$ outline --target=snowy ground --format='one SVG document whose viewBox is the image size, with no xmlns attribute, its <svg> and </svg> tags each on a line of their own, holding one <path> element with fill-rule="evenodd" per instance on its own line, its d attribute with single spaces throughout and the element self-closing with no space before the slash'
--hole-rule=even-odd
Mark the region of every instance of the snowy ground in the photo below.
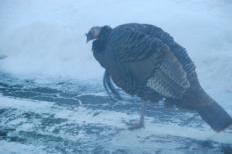
<svg viewBox="0 0 232 154">
<path fill-rule="evenodd" d="M 2 0 L 0 6 L 0 122 L 0 153 L 6 154 L 11 153 L 29 154 L 48 153 L 129 153 L 135 154 L 146 153 L 165 153 L 183 154 L 187 153 L 208 154 L 232 153 L 232 131 L 229 129 L 224 132 L 217 134 L 210 129 L 200 118 L 198 114 L 173 107 L 166 106 L 161 102 L 157 104 L 153 103 L 149 104 L 146 109 L 146 128 L 133 131 L 128 130 L 124 122 L 138 118 L 138 114 L 140 102 L 135 98 L 128 98 L 124 101 L 113 102 L 106 96 L 101 83 L 102 69 L 93 58 L 91 51 L 91 45 L 86 43 L 84 34 L 94 25 L 103 25 L 107 24 L 113 26 L 130 22 L 150 23 L 161 27 L 172 35 L 180 44 L 186 48 L 196 65 L 200 80 L 204 88 L 225 108 L 228 113 L 232 115 L 232 68 L 232 32 L 231 28 L 232 22 L 232 2 L 225 0 L 192 0 L 188 1 L 180 0 L 161 0 L 151 1 L 127 0 L 123 1 L 113 0 L 87 0 L 83 1 L 75 0 Z"/>
<path fill-rule="evenodd" d="M 125 123 L 127 121 L 138 118 L 137 111 L 139 107 L 139 102 L 134 101 L 137 99 L 130 99 L 126 101 L 116 102 L 110 102 L 106 96 L 99 90 L 94 94 L 83 87 L 78 87 L 81 89 L 63 88 L 70 85 L 67 83 L 58 83 L 54 85 L 37 85 L 31 82 L 18 80 L 17 83 L 13 83 L 10 77 L 2 74 L 0 79 L 7 78 L 4 82 L 0 83 L 0 88 L 2 95 L 0 98 L 0 153 L 82 153 L 87 153 L 89 152 L 96 153 L 158 153 L 221 153 L 227 149 L 231 150 L 229 145 L 232 145 L 232 131 L 230 130 L 217 134 L 210 129 L 200 118 L 196 113 L 192 113 L 174 108 L 167 108 L 161 103 L 155 105 L 149 104 L 146 111 L 146 127 L 143 129 L 132 131 L 127 130 Z"/>
</svg>

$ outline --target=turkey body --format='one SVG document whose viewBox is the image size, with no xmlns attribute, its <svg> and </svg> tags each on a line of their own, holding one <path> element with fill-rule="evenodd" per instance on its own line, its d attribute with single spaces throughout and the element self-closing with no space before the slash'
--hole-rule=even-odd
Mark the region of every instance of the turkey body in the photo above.
<svg viewBox="0 0 232 154">
<path fill-rule="evenodd" d="M 199 83 L 195 69 L 195 65 L 189 57 L 186 50 L 177 43 L 174 40 L 171 36 L 160 28 L 152 25 L 144 24 L 132 23 L 121 25 L 113 29 L 108 26 L 103 26 L 100 33 L 99 38 L 94 41 L 92 46 L 93 54 L 96 59 L 106 71 L 104 79 L 104 84 L 106 88 L 114 94 L 118 95 L 117 91 L 112 87 L 111 78 L 115 84 L 129 94 L 138 96 L 145 100 L 156 102 L 163 98 L 166 98 L 168 102 L 197 111 L 206 122 L 216 131 L 220 131 L 232 124 L 232 120 L 228 113 L 225 112 L 202 88 Z"/>
</svg>

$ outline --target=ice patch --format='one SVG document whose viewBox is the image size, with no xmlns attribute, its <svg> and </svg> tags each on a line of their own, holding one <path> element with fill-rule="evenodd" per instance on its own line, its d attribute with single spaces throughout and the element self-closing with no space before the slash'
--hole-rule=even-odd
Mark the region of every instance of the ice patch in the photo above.
<svg viewBox="0 0 232 154">
<path fill-rule="evenodd" d="M 22 154 L 47 154 L 47 152 L 43 150 L 43 147 L 30 145 L 27 145 L 14 142 L 0 141 L 0 153 L 3 154 L 15 154 L 13 153 Z"/>
<path fill-rule="evenodd" d="M 50 102 L 36 101 L 32 101 L 20 99 L 16 99 L 7 97 L 0 97 L 0 109 L 7 108 L 14 108 L 21 112 L 32 112 L 42 114 L 50 114 L 54 115 L 54 118 L 60 118 L 69 120 L 65 123 L 75 123 L 80 125 L 80 126 L 84 125 L 89 124 L 103 125 L 121 129 L 126 129 L 118 134 L 116 138 L 112 140 L 112 144 L 123 144 L 128 145 L 128 143 L 131 139 L 140 137 L 144 138 L 148 137 L 152 135 L 165 136 L 175 136 L 194 139 L 199 140 L 203 140 L 201 141 L 208 140 L 228 144 L 232 144 L 232 134 L 227 132 L 216 133 L 208 128 L 202 128 L 200 129 L 179 126 L 175 124 L 169 124 L 155 123 L 154 118 L 150 117 L 145 117 L 146 124 L 146 128 L 134 131 L 128 131 L 126 126 L 122 121 L 127 121 L 138 118 L 138 115 L 134 114 L 128 114 L 119 112 L 102 110 L 95 111 L 90 109 L 85 108 L 84 106 L 70 109 L 55 105 L 54 103 Z M 22 127 L 21 125 L 18 129 L 26 131 L 30 130 L 31 126 L 27 124 Z M 128 139 L 122 136 L 130 136 L 130 138 Z M 70 139 L 74 139 L 70 135 Z M 73 137 L 78 139 L 78 136 Z M 65 135 L 64 138 L 69 136 Z M 15 121 L 18 122 L 23 122 L 21 121 Z"/>
</svg>

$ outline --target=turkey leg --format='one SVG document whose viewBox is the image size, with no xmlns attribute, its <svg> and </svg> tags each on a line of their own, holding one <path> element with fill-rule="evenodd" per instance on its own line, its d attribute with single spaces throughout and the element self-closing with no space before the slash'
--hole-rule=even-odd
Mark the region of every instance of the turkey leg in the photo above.
<svg viewBox="0 0 232 154">
<path fill-rule="evenodd" d="M 133 130 L 143 128 L 144 126 L 144 117 L 145 107 L 145 103 L 143 100 L 142 103 L 140 114 L 140 118 L 139 121 L 135 120 L 132 120 L 128 122 L 126 122 L 126 126 L 127 125 L 129 130 Z"/>
</svg>

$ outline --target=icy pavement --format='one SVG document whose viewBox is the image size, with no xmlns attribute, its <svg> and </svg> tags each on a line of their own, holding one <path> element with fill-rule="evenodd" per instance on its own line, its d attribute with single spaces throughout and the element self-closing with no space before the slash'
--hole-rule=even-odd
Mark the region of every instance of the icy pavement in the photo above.
<svg viewBox="0 0 232 154">
<path fill-rule="evenodd" d="M 2 74 L 2 79 L 0 83 L 0 153 L 71 153 L 94 153 L 98 154 L 119 153 L 130 153 L 134 154 L 147 153 L 180 153 L 219 154 L 225 152 L 231 152 L 232 140 L 232 131 L 230 130 L 218 134 L 212 131 L 200 118 L 197 114 L 173 107 L 165 106 L 162 102 L 155 104 L 151 103 L 147 104 L 145 123 L 145 128 L 132 131 L 128 130 L 124 122 L 138 118 L 139 102 L 136 98 L 126 98 L 129 100 L 113 102 L 109 100 L 99 88 L 94 88 L 99 90 L 94 93 L 86 90 L 81 86 L 76 83 L 71 84 L 75 89 L 70 88 L 66 90 L 59 84 L 47 87 L 44 85 L 36 85 L 35 83 L 22 80 L 17 80 L 13 78 L 7 77 Z M 63 86 L 68 87 L 70 83 L 62 82 Z"/>
</svg>

